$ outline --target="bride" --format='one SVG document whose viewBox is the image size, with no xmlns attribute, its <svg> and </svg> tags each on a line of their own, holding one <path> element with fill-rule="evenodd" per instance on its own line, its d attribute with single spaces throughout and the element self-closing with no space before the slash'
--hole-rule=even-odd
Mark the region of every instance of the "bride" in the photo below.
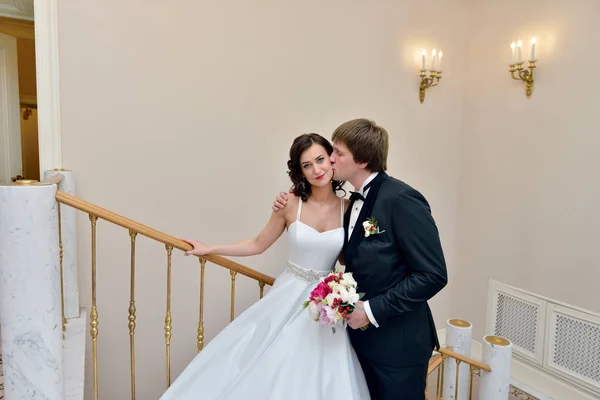
<svg viewBox="0 0 600 400">
<path fill-rule="evenodd" d="M 218 254 L 228 256 L 246 256 L 260 254 L 270 247 L 288 228 L 289 251 L 286 269 L 278 278 L 268 294 L 233 321 L 198 354 L 163 395 L 160 400 L 212 399 L 301 400 L 333 397 L 348 400 L 369 400 L 369 393 L 361 367 L 344 328 L 334 334 L 331 329 L 314 322 L 302 305 L 320 279 L 333 270 L 344 243 L 343 217 L 347 202 L 336 195 L 343 183 L 334 180 L 330 156 L 333 150 L 331 144 L 320 135 L 312 133 L 297 137 L 290 148 L 289 175 L 293 183 L 293 194 L 283 212 L 274 212 L 264 229 L 254 238 L 233 244 L 209 246 L 194 240 L 185 240 L 195 247 L 185 255 Z"/>
</svg>

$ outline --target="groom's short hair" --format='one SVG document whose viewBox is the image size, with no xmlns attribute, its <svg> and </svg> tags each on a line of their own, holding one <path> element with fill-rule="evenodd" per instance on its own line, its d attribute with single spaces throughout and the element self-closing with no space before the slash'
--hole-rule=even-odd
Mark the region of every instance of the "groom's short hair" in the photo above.
<svg viewBox="0 0 600 400">
<path fill-rule="evenodd" d="M 387 132 L 383 127 L 379 126 L 372 120 L 362 118 L 346 122 L 339 126 L 334 132 L 332 136 L 332 141 L 344 144 L 352 154 L 354 159 L 358 163 L 367 163 L 367 169 L 372 172 L 384 172 L 387 168 L 387 160 L 389 145 L 389 137 Z"/>
</svg>

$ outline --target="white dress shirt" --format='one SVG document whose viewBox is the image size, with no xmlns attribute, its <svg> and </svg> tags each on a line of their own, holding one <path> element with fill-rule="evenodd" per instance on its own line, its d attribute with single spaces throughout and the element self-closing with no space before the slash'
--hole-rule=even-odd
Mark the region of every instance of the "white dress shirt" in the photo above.
<svg viewBox="0 0 600 400">
<path fill-rule="evenodd" d="M 348 229 L 348 239 L 349 241 L 356 224 L 361 224 L 357 229 L 362 229 L 362 221 L 357 221 L 362 208 L 364 203 L 365 202 L 357 198 L 352 205 Z M 371 182 L 378 174 L 378 171 L 370 175 L 364 182 L 362 186 L 358 191 L 365 198 L 367 197 L 370 190 L 369 187 L 365 192 L 363 188 Z M 379 326 L 370 308 L 368 300 L 363 302 L 364 308 L 369 320 L 374 326 L 378 328 Z"/>
</svg>

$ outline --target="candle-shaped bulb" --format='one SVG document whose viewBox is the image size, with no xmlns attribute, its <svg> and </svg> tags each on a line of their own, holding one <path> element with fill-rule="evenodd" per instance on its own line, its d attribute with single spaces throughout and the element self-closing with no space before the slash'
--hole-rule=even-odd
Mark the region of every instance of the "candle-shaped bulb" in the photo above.
<svg viewBox="0 0 600 400">
<path fill-rule="evenodd" d="M 443 53 L 441 50 L 438 54 L 438 71 L 441 71 L 441 66 Z"/>
<path fill-rule="evenodd" d="M 425 66 L 426 60 L 427 51 L 424 49 L 422 51 L 422 61 L 421 70 L 425 70 Z"/>
<path fill-rule="evenodd" d="M 432 52 L 432 59 L 431 70 L 434 71 L 435 71 L 436 57 L 437 53 L 436 49 L 433 49 Z"/>
<path fill-rule="evenodd" d="M 511 44 L 511 64 L 514 64 L 515 62 L 515 57 L 516 43 L 513 41 Z"/>
<path fill-rule="evenodd" d="M 517 44 L 518 54 L 518 63 L 521 63 L 522 61 L 522 40 L 518 40 Z"/>
<path fill-rule="evenodd" d="M 535 55 L 536 39 L 534 36 L 531 40 L 531 48 L 530 59 L 531 61 L 535 61 Z"/>
</svg>

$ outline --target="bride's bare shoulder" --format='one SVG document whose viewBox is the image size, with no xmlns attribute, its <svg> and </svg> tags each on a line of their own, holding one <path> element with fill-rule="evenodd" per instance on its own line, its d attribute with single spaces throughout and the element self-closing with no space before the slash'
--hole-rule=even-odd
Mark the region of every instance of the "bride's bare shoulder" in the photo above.
<svg viewBox="0 0 600 400">
<path fill-rule="evenodd" d="M 299 197 L 291 193 L 287 193 L 287 200 L 286 205 L 278 212 L 281 212 L 289 222 L 293 222 L 296 218 L 296 214 L 298 209 Z"/>
<path fill-rule="evenodd" d="M 296 209 L 299 202 L 299 197 L 292 193 L 287 193 L 287 203 L 285 209 L 292 209 L 290 208 Z"/>
</svg>

